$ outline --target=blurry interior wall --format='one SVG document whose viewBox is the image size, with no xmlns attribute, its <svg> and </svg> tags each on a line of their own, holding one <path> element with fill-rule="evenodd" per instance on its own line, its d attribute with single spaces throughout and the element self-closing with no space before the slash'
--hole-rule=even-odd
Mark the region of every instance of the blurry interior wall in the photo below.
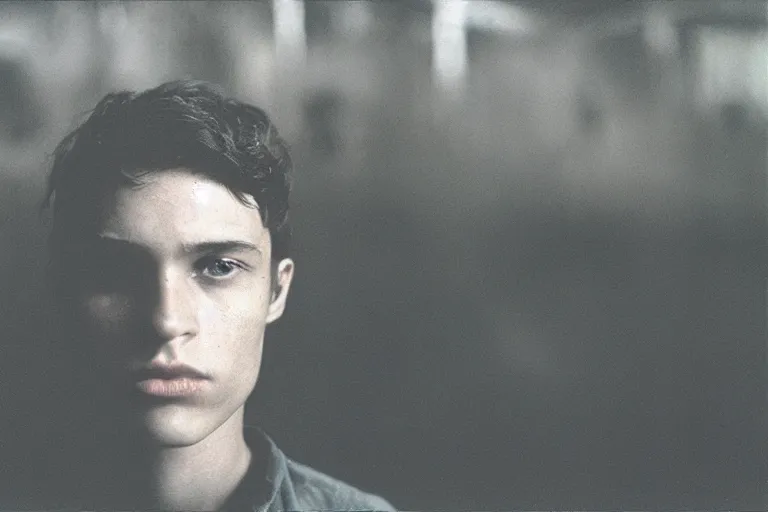
<svg viewBox="0 0 768 512">
<path fill-rule="evenodd" d="M 0 316 L 7 338 L 1 365 L 8 384 L 0 399 L 6 415 L 5 439 L 33 440 L 45 428 L 45 387 L 30 368 L 45 368 L 45 336 L 35 317 L 40 300 L 46 223 L 36 212 L 54 144 L 110 89 L 150 87 L 166 80 L 188 77 L 220 82 L 229 92 L 266 108 L 293 147 L 297 168 L 293 213 L 298 274 L 286 317 L 268 333 L 264 371 L 247 416 L 270 431 L 289 455 L 385 496 L 402 509 L 625 508 L 750 508 L 762 506 L 765 315 L 765 190 L 768 45 L 764 2 L 584 2 L 594 9 L 579 17 L 558 2 L 466 2 L 460 18 L 466 54 L 462 75 L 449 83 L 436 74 L 432 2 L 237 2 L 7 2 L 0 5 L 0 248 Z M 19 443 L 8 443 L 8 459 L 21 459 Z"/>
</svg>

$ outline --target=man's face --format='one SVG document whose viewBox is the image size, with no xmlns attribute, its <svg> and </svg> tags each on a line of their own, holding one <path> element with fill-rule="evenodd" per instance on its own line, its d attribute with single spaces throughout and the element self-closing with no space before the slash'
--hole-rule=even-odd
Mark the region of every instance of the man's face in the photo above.
<svg viewBox="0 0 768 512">
<path fill-rule="evenodd" d="M 242 203 L 224 185 L 180 169 L 147 175 L 141 187 L 122 187 L 104 199 L 98 234 L 89 245 L 84 282 L 78 295 L 77 306 L 89 356 L 111 381 L 128 391 L 125 409 L 153 439 L 164 445 L 191 445 L 205 438 L 228 420 L 237 421 L 259 375 L 265 326 L 281 316 L 293 272 L 293 263 L 287 259 L 278 264 L 276 294 L 272 293 L 269 231 L 263 226 L 258 210 Z M 162 368 L 180 364 L 188 366 L 204 375 L 187 387 L 183 377 L 175 381 L 166 375 L 140 373 L 150 365 Z"/>
</svg>

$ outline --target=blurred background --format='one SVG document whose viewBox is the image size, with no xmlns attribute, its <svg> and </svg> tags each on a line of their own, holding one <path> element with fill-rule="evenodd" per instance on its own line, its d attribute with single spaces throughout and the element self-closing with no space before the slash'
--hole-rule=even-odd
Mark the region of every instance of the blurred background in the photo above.
<svg viewBox="0 0 768 512">
<path fill-rule="evenodd" d="M 269 2 L 3 2 L 0 6 L 0 287 L 2 457 L 10 471 L 22 466 L 38 434 L 56 427 L 47 410 L 46 381 L 48 335 L 38 319 L 47 224 L 38 211 L 52 150 L 63 135 L 80 123 L 104 93 L 117 89 L 144 89 L 170 79 L 195 78 L 217 82 L 232 94 L 266 108 L 292 146 L 297 164 L 293 214 L 297 275 L 286 315 L 267 335 L 264 369 L 247 416 L 268 431 L 289 456 L 390 499 L 401 510 L 764 508 L 766 126 L 768 122 L 768 7 L 764 1 L 434 1 L 368 2 L 277 0 Z"/>
</svg>

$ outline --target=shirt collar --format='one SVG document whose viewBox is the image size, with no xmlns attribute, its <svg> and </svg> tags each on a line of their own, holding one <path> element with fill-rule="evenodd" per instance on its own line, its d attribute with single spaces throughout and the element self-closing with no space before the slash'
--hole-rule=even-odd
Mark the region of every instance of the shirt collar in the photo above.
<svg viewBox="0 0 768 512">
<path fill-rule="evenodd" d="M 223 511 L 234 511 L 251 510 L 255 512 L 266 512 L 272 509 L 279 498 L 279 490 L 287 471 L 285 457 L 271 438 L 264 433 L 260 428 L 253 426 L 245 426 L 244 431 L 245 440 L 252 454 L 251 463 L 244 477 L 224 506 Z"/>
</svg>

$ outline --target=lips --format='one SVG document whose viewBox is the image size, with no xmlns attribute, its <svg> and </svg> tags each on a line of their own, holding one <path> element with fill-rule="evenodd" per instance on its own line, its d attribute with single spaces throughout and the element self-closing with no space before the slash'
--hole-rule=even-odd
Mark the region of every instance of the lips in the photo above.
<svg viewBox="0 0 768 512">
<path fill-rule="evenodd" d="M 136 368 L 133 373 L 139 378 L 152 378 L 165 379 L 186 378 L 207 379 L 208 377 L 205 373 L 187 365 L 178 363 L 172 364 L 160 364 L 155 363 L 142 367 Z"/>
<path fill-rule="evenodd" d="M 166 364 L 150 363 L 152 364 L 136 368 L 132 373 L 135 379 L 136 388 L 146 395 L 169 398 L 190 396 L 199 392 L 211 378 L 203 372 L 181 363 Z"/>
<path fill-rule="evenodd" d="M 183 377 L 182 378 L 166 379 L 148 379 L 139 381 L 135 384 L 140 391 L 151 396 L 170 398 L 191 396 L 199 392 L 202 388 L 205 381 L 201 379 L 194 379 Z"/>
</svg>

